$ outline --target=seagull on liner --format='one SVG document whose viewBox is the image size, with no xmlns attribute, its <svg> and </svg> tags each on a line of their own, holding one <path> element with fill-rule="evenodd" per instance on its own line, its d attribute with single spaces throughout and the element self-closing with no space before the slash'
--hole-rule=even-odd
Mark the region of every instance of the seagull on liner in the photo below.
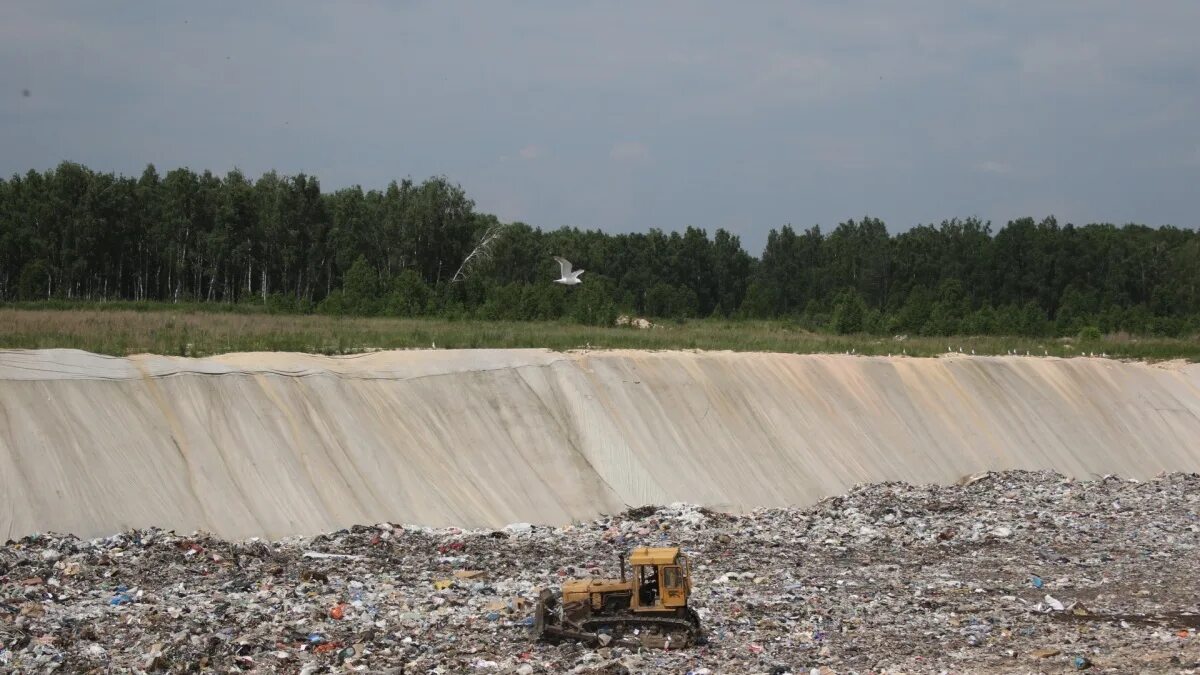
<svg viewBox="0 0 1200 675">
<path fill-rule="evenodd" d="M 559 263 L 561 271 L 561 278 L 554 280 L 554 282 L 566 285 L 576 285 L 581 283 L 579 277 L 585 270 L 581 269 L 572 271 L 572 263 L 564 258 L 554 255 L 554 259 Z"/>
</svg>

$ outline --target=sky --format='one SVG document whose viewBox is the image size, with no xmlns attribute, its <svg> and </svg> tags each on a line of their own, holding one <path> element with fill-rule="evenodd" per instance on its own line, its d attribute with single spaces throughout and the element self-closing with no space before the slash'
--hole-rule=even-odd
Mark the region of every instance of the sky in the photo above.
<svg viewBox="0 0 1200 675">
<path fill-rule="evenodd" d="M 892 232 L 953 217 L 979 217 L 999 226 L 1012 218 L 1056 216 L 1060 223 L 1125 222 L 1196 227 L 1200 174 L 1200 1 L 1033 1 L 608 2 L 210 2 L 200 3 L 7 0 L 0 4 L 0 175 L 48 169 L 65 160 L 135 176 L 145 167 L 309 173 L 328 190 L 354 185 L 380 189 L 393 179 L 445 176 L 465 189 L 480 210 L 547 229 L 568 225 L 617 232 L 724 227 L 757 255 L 772 227 L 832 226 L 868 215 L 883 219 Z"/>
</svg>

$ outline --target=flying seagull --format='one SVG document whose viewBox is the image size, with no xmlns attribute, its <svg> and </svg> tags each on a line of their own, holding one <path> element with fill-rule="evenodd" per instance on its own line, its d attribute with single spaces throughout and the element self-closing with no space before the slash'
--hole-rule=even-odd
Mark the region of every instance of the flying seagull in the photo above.
<svg viewBox="0 0 1200 675">
<path fill-rule="evenodd" d="M 566 285 L 576 285 L 581 283 L 579 277 L 585 270 L 581 269 L 572 271 L 572 263 L 564 258 L 556 256 L 553 257 L 559 263 L 561 271 L 561 278 L 554 280 L 555 283 L 560 283 Z"/>
</svg>

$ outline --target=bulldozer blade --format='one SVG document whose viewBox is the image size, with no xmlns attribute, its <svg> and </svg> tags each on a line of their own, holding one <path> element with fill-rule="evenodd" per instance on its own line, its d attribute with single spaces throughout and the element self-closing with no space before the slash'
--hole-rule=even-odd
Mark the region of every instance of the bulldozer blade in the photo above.
<svg viewBox="0 0 1200 675">
<path fill-rule="evenodd" d="M 533 634 L 536 640 L 547 636 L 547 628 L 557 628 L 557 618 L 553 613 L 553 606 L 556 602 L 552 593 L 548 590 L 542 590 L 538 598 L 535 608 L 533 630 Z"/>
</svg>

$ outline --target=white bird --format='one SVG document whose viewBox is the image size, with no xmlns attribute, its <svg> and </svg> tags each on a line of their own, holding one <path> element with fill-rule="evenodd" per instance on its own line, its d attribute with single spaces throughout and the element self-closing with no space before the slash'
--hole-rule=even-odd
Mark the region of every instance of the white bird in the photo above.
<svg viewBox="0 0 1200 675">
<path fill-rule="evenodd" d="M 572 263 L 564 258 L 554 255 L 554 259 L 559 263 L 561 271 L 561 278 L 554 280 L 554 282 L 566 285 L 576 285 L 581 283 L 579 277 L 585 270 L 581 269 L 572 271 Z"/>
</svg>

